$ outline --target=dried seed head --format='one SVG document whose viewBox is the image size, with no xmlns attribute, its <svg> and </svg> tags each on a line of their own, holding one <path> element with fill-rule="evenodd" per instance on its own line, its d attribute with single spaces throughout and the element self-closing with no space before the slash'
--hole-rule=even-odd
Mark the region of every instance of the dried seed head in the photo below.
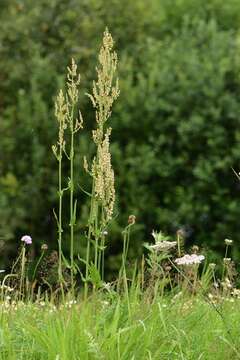
<svg viewBox="0 0 240 360">
<path fill-rule="evenodd" d="M 47 251 L 48 249 L 48 245 L 46 244 L 42 244 L 41 249 L 43 251 Z"/>
<path fill-rule="evenodd" d="M 130 215 L 128 218 L 128 224 L 132 224 L 131 225 L 135 224 L 136 220 L 136 216 L 134 215 Z"/>
<path fill-rule="evenodd" d="M 172 267 L 168 265 L 168 266 L 165 267 L 165 270 L 168 272 L 170 272 L 172 268 Z"/>
<path fill-rule="evenodd" d="M 196 245 L 193 245 L 192 248 L 193 253 L 196 254 L 198 253 L 199 249 L 200 248 Z"/>
<path fill-rule="evenodd" d="M 176 234 L 178 234 L 176 235 L 182 238 L 184 238 L 186 235 L 186 230 L 185 232 L 184 228 L 179 228 L 181 229 L 178 229 Z"/>
</svg>

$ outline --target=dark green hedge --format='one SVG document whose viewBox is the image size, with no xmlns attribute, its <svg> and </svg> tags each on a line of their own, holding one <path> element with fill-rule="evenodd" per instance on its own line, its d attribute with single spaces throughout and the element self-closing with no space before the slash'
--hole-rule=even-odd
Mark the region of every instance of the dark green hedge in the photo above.
<svg viewBox="0 0 240 360">
<path fill-rule="evenodd" d="M 134 213 L 138 218 L 132 242 L 132 255 L 140 254 L 142 250 L 142 241 L 150 241 L 152 229 L 168 231 L 173 234 L 181 226 L 186 230 L 186 242 L 204 244 L 214 251 L 222 251 L 224 237 L 236 239 L 235 257 L 238 258 L 238 247 L 240 208 L 239 199 L 240 185 L 230 168 L 239 169 L 240 155 L 240 2 L 236 0 L 223 1 L 211 0 L 205 3 L 200 0 L 134 0 L 39 0 L 35 2 L 28 0 L 1 1 L 0 16 L 0 244 L 2 252 L 1 261 L 4 265 L 15 255 L 19 236 L 24 233 L 31 233 L 36 245 L 46 242 L 55 247 L 56 230 L 52 210 L 56 205 L 57 165 L 51 151 L 51 146 L 55 141 L 57 129 L 53 113 L 54 98 L 59 87 L 63 85 L 65 69 L 72 56 L 77 60 L 82 76 L 82 111 L 85 122 L 85 131 L 79 138 L 76 186 L 88 181 L 82 169 L 82 156 L 88 152 L 90 141 L 90 130 L 93 126 L 94 114 L 88 99 L 83 93 L 91 90 L 91 83 L 95 76 L 96 57 L 104 28 L 108 26 L 115 40 L 119 58 L 119 72 L 121 95 L 114 108 L 111 124 L 112 128 L 112 150 L 118 196 L 116 217 L 109 234 L 109 267 L 115 268 L 121 248 L 120 232 L 129 214 Z M 78 227 L 79 241 L 76 253 L 84 247 L 84 226 L 87 215 L 86 197 L 79 189 Z"/>
</svg>

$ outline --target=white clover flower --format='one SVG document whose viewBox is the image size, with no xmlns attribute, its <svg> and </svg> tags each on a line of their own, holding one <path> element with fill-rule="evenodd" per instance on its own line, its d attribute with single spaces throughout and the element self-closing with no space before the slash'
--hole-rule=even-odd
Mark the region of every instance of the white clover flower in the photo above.
<svg viewBox="0 0 240 360">
<path fill-rule="evenodd" d="M 150 248 L 156 251 L 166 251 L 176 246 L 177 244 L 177 242 L 175 241 L 159 241 L 161 242 L 156 242 L 156 244 L 148 246 L 150 247 L 148 248 Z"/>
<path fill-rule="evenodd" d="M 175 259 L 175 262 L 179 265 L 189 265 L 200 264 L 205 258 L 205 256 L 203 255 L 192 254 L 192 255 L 187 254 L 183 256 L 183 257 Z"/>
<path fill-rule="evenodd" d="M 25 236 L 22 236 L 21 241 L 25 243 L 27 245 L 28 245 L 32 244 L 32 240 L 31 236 L 27 235 L 23 235 Z"/>
</svg>

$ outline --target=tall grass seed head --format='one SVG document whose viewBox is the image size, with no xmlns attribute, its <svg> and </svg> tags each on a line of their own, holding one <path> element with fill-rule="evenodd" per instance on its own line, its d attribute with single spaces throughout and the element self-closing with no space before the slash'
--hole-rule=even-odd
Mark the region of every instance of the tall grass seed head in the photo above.
<svg viewBox="0 0 240 360">
<path fill-rule="evenodd" d="M 102 47 L 101 47 L 98 59 L 99 61 L 99 65 L 96 69 L 97 73 L 97 81 L 93 81 L 93 87 L 92 94 L 87 94 L 91 100 L 93 105 L 96 110 L 96 122 L 101 130 L 104 124 L 111 115 L 111 110 L 113 103 L 118 97 L 120 92 L 117 78 L 114 84 L 114 74 L 116 70 L 117 66 L 117 56 L 116 52 L 112 51 L 113 47 L 113 39 L 107 28 L 104 33 Z M 101 132 L 98 137 L 102 135 Z"/>
<path fill-rule="evenodd" d="M 67 67 L 68 72 L 67 77 L 67 93 L 69 98 L 72 103 L 72 104 L 76 104 L 78 99 L 78 87 L 80 83 L 80 74 L 77 73 L 77 64 L 76 64 L 74 59 L 72 57 L 71 66 L 69 67 Z"/>
<path fill-rule="evenodd" d="M 92 166 L 92 174 L 94 178 L 95 182 L 95 195 L 98 200 L 101 201 L 106 213 L 107 220 L 110 220 L 112 217 L 115 200 L 114 176 L 114 172 L 112 168 L 111 161 L 111 155 L 109 149 L 109 138 L 111 130 L 112 129 L 108 129 L 103 140 L 102 144 L 98 145 L 98 157 L 94 159 Z"/>
<path fill-rule="evenodd" d="M 64 95 L 62 89 L 60 89 L 55 102 L 55 116 L 58 122 L 58 140 L 57 145 L 52 145 L 52 150 L 57 160 L 60 161 L 61 159 L 61 154 L 65 147 L 64 133 L 67 127 L 67 118 L 68 110 Z M 57 151 L 59 147 L 60 151 Z"/>
</svg>

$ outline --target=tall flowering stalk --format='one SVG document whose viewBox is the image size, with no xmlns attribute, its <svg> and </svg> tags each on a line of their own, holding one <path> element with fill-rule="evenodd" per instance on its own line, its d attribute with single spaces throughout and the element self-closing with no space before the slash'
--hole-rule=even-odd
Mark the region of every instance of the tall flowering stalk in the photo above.
<svg viewBox="0 0 240 360">
<path fill-rule="evenodd" d="M 111 163 L 111 156 L 109 148 L 111 129 L 106 124 L 110 116 L 113 103 L 119 95 L 118 79 L 114 80 L 114 76 L 117 68 L 117 55 L 113 48 L 113 40 L 111 35 L 106 28 L 103 38 L 103 41 L 98 58 L 99 63 L 96 69 L 97 73 L 97 81 L 93 81 L 93 87 L 92 94 L 87 94 L 91 100 L 96 112 L 96 128 L 92 134 L 93 140 L 96 146 L 96 155 L 93 160 L 90 171 L 86 158 L 84 158 L 84 166 L 86 170 L 92 177 L 92 187 L 90 213 L 88 225 L 86 265 L 86 279 L 88 279 L 89 273 L 90 250 L 91 240 L 94 240 L 94 264 L 96 269 L 103 274 L 104 260 L 105 238 L 106 229 L 110 220 L 112 219 L 115 199 L 114 174 Z"/>
<path fill-rule="evenodd" d="M 55 216 L 57 221 L 58 233 L 58 274 L 59 282 L 61 285 L 63 281 L 62 270 L 62 234 L 63 230 L 62 225 L 62 206 L 63 194 L 64 190 L 62 186 L 62 163 L 63 153 L 65 150 L 65 146 L 64 133 L 67 127 L 67 107 L 65 99 L 62 90 L 60 90 L 55 103 L 55 115 L 58 122 L 59 129 L 58 136 L 58 140 L 57 145 L 53 145 L 52 148 L 54 154 L 58 162 L 58 196 L 59 200 L 58 211 L 58 217 L 55 213 Z"/>
<path fill-rule="evenodd" d="M 77 72 L 77 66 L 73 58 L 72 60 L 71 67 L 68 67 L 67 82 L 67 93 L 66 97 L 67 109 L 67 120 L 70 131 L 70 153 L 68 157 L 70 162 L 70 174 L 68 186 L 70 193 L 70 220 L 69 224 L 70 228 L 70 253 L 71 275 L 71 286 L 73 291 L 74 283 L 74 227 L 76 223 L 76 207 L 77 203 L 74 199 L 74 155 L 75 157 L 74 149 L 74 145 L 75 135 L 83 126 L 83 121 L 80 110 L 76 117 L 77 109 L 77 105 L 79 98 L 79 94 L 78 87 L 80 83 L 80 76 Z"/>
<path fill-rule="evenodd" d="M 74 228 L 76 221 L 76 200 L 74 203 L 74 141 L 76 132 L 82 128 L 83 120 L 80 111 L 76 117 L 77 109 L 77 105 L 79 97 L 78 87 L 80 83 L 80 76 L 77 72 L 77 66 L 73 58 L 70 67 L 67 68 L 68 71 L 67 76 L 66 93 L 65 97 L 62 90 L 60 90 L 55 103 L 55 115 L 57 119 L 59 127 L 58 140 L 57 144 L 52 147 L 55 156 L 58 162 L 58 194 L 59 198 L 58 217 L 55 213 L 58 227 L 58 273 L 60 285 L 63 281 L 62 266 L 62 235 L 63 231 L 62 222 L 63 195 L 65 190 L 69 190 L 70 194 L 70 218 L 69 222 L 70 230 L 70 247 L 71 281 L 72 290 L 74 285 Z M 70 161 L 70 174 L 67 188 L 63 188 L 62 183 L 62 162 L 64 153 Z M 65 131 L 69 128 L 70 136 L 70 153 L 68 154 L 66 150 Z"/>
</svg>

